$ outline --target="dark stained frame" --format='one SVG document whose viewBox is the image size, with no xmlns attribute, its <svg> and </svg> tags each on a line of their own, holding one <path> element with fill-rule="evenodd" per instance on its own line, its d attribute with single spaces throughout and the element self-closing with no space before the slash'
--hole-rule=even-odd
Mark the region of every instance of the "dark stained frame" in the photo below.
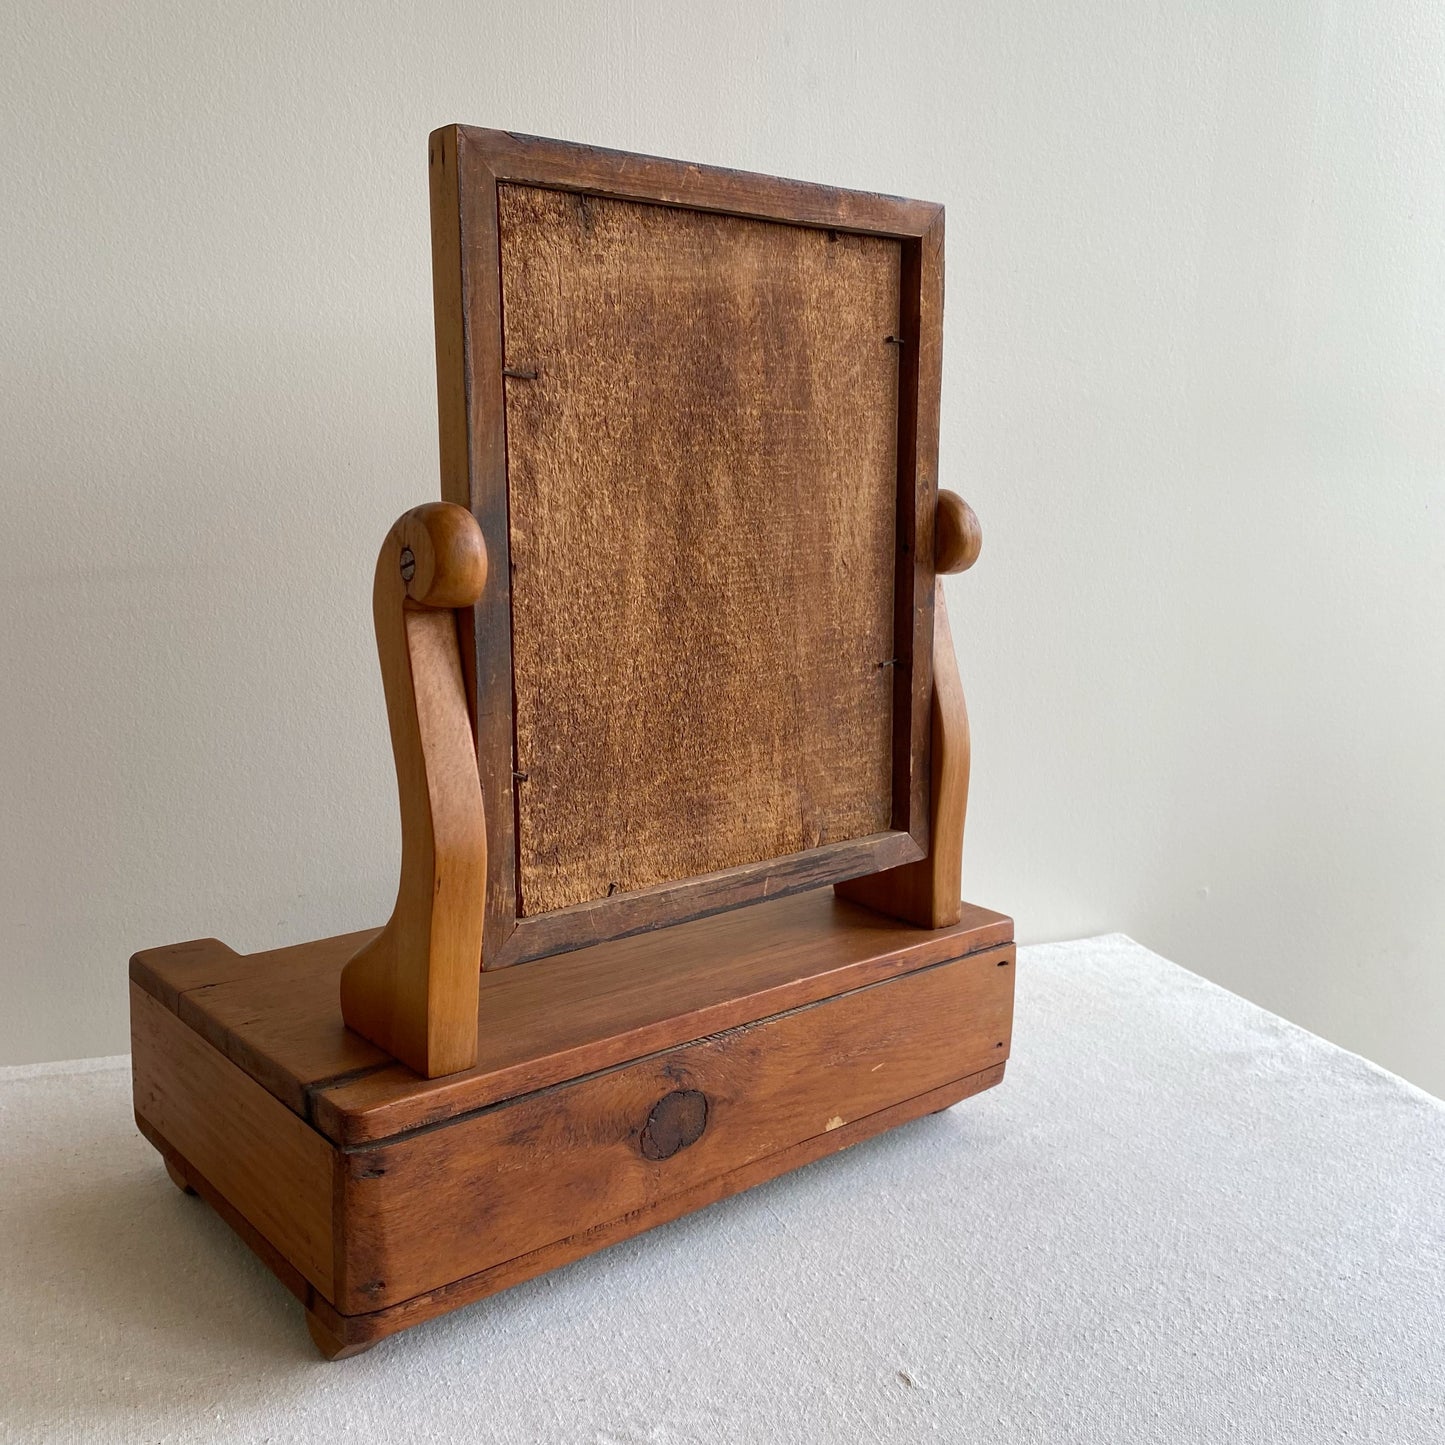
<svg viewBox="0 0 1445 1445">
<path fill-rule="evenodd" d="M 499 967 L 911 862 L 928 854 L 934 506 L 936 500 L 943 299 L 943 208 L 938 205 L 473 128 L 449 125 L 429 138 L 442 496 L 472 510 L 482 528 L 490 559 L 488 584 L 463 641 L 488 829 L 488 872 L 483 967 Z M 881 833 L 523 918 L 518 918 L 508 497 L 497 186 L 505 182 L 888 238 L 902 242 L 895 631 L 892 829 Z"/>
</svg>

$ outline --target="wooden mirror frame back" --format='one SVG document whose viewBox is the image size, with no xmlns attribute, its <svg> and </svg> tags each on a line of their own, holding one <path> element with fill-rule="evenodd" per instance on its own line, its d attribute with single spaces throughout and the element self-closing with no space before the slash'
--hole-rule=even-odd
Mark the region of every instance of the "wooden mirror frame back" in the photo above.
<svg viewBox="0 0 1445 1445">
<path fill-rule="evenodd" d="M 934 592 L 934 541 L 943 300 L 943 211 L 941 206 L 452 125 L 430 136 L 430 174 L 442 496 L 476 516 L 491 560 L 488 584 L 473 609 L 458 612 L 466 692 L 473 709 L 481 790 L 487 814 L 487 867 L 482 964 L 492 969 L 811 887 L 882 873 L 926 859 L 930 850 Z M 900 361 L 898 399 L 898 491 L 893 718 L 893 825 L 888 831 L 526 917 L 518 909 L 508 492 L 498 187 L 514 184 L 892 239 L 901 243 Z"/>
</svg>

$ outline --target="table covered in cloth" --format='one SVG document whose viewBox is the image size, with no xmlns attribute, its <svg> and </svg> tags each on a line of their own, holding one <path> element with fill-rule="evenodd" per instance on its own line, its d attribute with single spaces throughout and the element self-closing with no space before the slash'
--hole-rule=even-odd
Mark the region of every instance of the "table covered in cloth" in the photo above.
<svg viewBox="0 0 1445 1445">
<path fill-rule="evenodd" d="M 133 1125 L 125 1058 L 0 1071 L 0 1441 L 508 1442 L 1046 1442 L 1445 1442 L 1445 1104 L 1117 936 L 1021 949 L 1013 1056 L 999 1088 L 333 1364 L 316 1356 L 299 1306 L 204 1204 L 177 1191 Z"/>
</svg>

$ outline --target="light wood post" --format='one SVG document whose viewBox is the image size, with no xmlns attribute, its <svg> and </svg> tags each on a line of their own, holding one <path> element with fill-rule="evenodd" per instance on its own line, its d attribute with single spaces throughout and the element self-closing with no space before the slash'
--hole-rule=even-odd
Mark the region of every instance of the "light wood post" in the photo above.
<svg viewBox="0 0 1445 1445">
<path fill-rule="evenodd" d="M 971 747 L 968 718 L 941 581 L 936 581 L 932 666 L 930 855 L 902 866 L 835 885 L 836 895 L 927 929 L 957 924 L 961 915 L 961 858 L 970 773 Z M 964 571 L 976 561 L 982 546 L 981 528 L 974 510 L 953 492 L 939 491 L 934 526 L 935 573 L 942 574 Z"/>
<path fill-rule="evenodd" d="M 469 510 L 449 503 L 432 503 L 408 512 L 391 528 L 378 556 L 373 595 L 374 618 L 398 780 L 402 828 L 401 878 L 394 912 L 382 932 L 346 965 L 341 980 L 342 1011 L 346 1024 L 427 1078 L 463 1070 L 476 1064 L 478 991 L 486 881 L 486 832 L 473 729 L 463 678 L 455 610 L 475 604 L 486 581 L 487 557 L 481 531 Z"/>
</svg>

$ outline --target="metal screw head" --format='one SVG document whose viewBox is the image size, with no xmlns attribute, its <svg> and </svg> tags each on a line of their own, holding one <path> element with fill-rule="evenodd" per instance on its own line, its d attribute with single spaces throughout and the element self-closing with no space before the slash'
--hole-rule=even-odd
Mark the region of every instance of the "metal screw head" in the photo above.
<svg viewBox="0 0 1445 1445">
<path fill-rule="evenodd" d="M 402 550 L 400 558 L 400 569 L 403 580 L 409 583 L 415 574 L 416 566 L 413 550 L 408 547 Z"/>
</svg>

